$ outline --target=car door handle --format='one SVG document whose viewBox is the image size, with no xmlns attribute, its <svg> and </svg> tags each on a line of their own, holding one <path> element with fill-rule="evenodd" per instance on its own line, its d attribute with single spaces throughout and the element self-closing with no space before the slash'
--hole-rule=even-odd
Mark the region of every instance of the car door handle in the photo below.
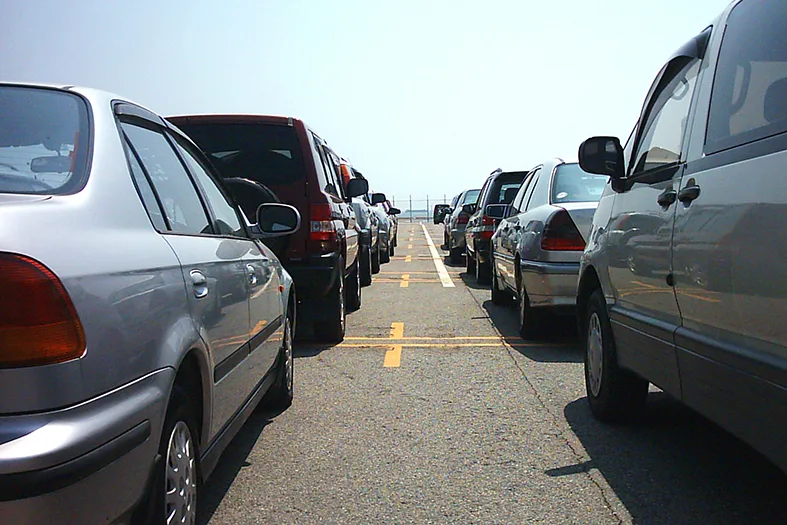
<svg viewBox="0 0 787 525">
<path fill-rule="evenodd" d="M 208 296 L 208 291 L 207 280 L 205 276 L 199 270 L 193 270 L 190 272 L 190 276 L 195 297 L 199 299 Z"/>
<path fill-rule="evenodd" d="M 688 205 L 692 201 L 696 199 L 700 194 L 700 187 L 691 181 L 687 186 L 682 189 L 678 194 L 677 197 L 683 204 Z"/>
<path fill-rule="evenodd" d="M 258 281 L 256 273 L 254 268 L 251 264 L 247 264 L 246 267 L 249 283 L 252 286 L 256 286 Z"/>
<path fill-rule="evenodd" d="M 668 207 L 676 201 L 678 194 L 674 189 L 666 190 L 659 195 L 657 199 L 658 204 L 663 207 Z"/>
</svg>

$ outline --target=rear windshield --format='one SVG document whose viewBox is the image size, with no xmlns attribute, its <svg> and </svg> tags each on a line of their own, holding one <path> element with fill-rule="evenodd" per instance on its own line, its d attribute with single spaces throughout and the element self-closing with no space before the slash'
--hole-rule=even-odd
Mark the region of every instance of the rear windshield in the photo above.
<svg viewBox="0 0 787 525">
<path fill-rule="evenodd" d="M 77 192 L 83 186 L 89 140 L 88 110 L 85 101 L 76 95 L 48 89 L 10 86 L 0 86 L 0 192 L 24 194 L 65 194 Z"/>
<path fill-rule="evenodd" d="M 551 194 L 551 202 L 555 203 L 578 202 L 594 202 L 599 201 L 609 177 L 602 175 L 589 174 L 581 169 L 578 164 L 563 164 L 558 166 L 552 183 Z"/>
<path fill-rule="evenodd" d="M 289 126 L 269 124 L 229 123 L 222 124 L 180 123 L 177 127 L 185 132 L 207 154 L 224 178 L 240 177 L 260 182 L 267 186 L 285 186 L 291 183 L 305 178 L 304 166 L 295 129 Z"/>
<path fill-rule="evenodd" d="M 481 190 L 479 189 L 474 190 L 468 190 L 464 195 L 460 204 L 460 205 L 469 204 L 476 204 Z"/>
<path fill-rule="evenodd" d="M 495 178 L 490 188 L 487 196 L 485 205 L 492 204 L 510 204 L 516 195 L 526 174 L 525 172 L 516 172 L 514 173 L 504 173 Z"/>
</svg>

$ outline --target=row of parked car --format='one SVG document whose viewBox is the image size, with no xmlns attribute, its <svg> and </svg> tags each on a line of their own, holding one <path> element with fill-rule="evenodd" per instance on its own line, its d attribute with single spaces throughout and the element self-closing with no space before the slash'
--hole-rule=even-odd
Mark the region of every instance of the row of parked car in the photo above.
<svg viewBox="0 0 787 525">
<path fill-rule="evenodd" d="M 199 486 L 215 467 L 221 453 L 264 395 L 267 407 L 286 408 L 293 398 L 293 338 L 297 327 L 309 323 L 316 339 L 338 343 L 345 335 L 345 312 L 361 306 L 361 290 L 390 258 L 397 243 L 397 211 L 381 193 L 372 193 L 364 176 L 299 119 L 264 116 L 208 115 L 164 118 L 122 97 L 89 88 L 0 83 L 0 314 L 0 520 L 4 523 L 195 523 Z"/>
<path fill-rule="evenodd" d="M 538 336 L 546 311 L 575 314 L 584 344 L 587 399 L 594 415 L 604 421 L 627 419 L 644 410 L 650 382 L 741 438 L 787 471 L 787 329 L 784 320 L 787 302 L 787 192 L 785 186 L 787 163 L 787 5 L 782 0 L 735 0 L 720 17 L 672 55 L 654 79 L 638 120 L 625 145 L 616 137 L 592 137 L 578 147 L 579 164 L 552 159 L 526 172 L 492 172 L 481 189 L 459 193 L 447 208 L 435 209 L 435 220 L 445 220 L 444 246 L 455 263 L 465 254 L 467 270 L 481 282 L 490 282 L 493 303 L 517 303 L 522 337 Z"/>
</svg>

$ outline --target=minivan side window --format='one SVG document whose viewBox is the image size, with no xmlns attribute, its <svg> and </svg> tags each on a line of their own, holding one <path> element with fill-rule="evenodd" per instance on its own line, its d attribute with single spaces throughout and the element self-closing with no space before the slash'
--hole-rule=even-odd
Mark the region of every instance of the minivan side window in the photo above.
<svg viewBox="0 0 787 525">
<path fill-rule="evenodd" d="M 705 153 L 710 154 L 758 140 L 787 131 L 787 33 L 784 27 L 784 21 L 787 17 L 787 4 L 782 0 L 762 0 L 758 2 L 743 2 L 737 5 L 729 15 L 720 51 L 713 85 L 706 138 Z"/>
<path fill-rule="evenodd" d="M 678 58 L 667 67 L 677 71 L 669 78 L 669 70 L 661 82 L 664 87 L 660 92 L 654 93 L 655 100 L 652 104 L 644 126 L 640 134 L 640 139 L 635 149 L 632 176 L 647 171 L 678 162 L 681 158 L 683 141 L 691 102 L 701 61 L 697 59 Z"/>
<path fill-rule="evenodd" d="M 206 211 L 192 180 L 166 137 L 159 131 L 122 121 L 121 126 L 134 152 L 140 160 L 162 206 L 171 231 L 176 233 L 197 235 L 213 233 Z"/>
</svg>

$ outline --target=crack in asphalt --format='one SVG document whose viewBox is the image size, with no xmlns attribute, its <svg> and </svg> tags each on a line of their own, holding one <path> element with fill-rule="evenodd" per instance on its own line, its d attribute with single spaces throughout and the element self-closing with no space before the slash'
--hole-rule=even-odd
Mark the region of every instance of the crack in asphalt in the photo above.
<svg viewBox="0 0 787 525">
<path fill-rule="evenodd" d="M 529 379 L 525 371 L 520 365 L 515 357 L 512 353 L 512 348 L 504 342 L 505 338 L 495 325 L 490 316 L 485 316 L 494 332 L 500 337 L 507 354 L 517 369 L 537 400 L 552 420 L 552 424 L 557 430 L 559 435 L 574 456 L 578 464 L 586 463 L 585 455 L 581 454 L 573 445 L 560 424 L 561 419 L 552 412 L 533 383 Z M 586 473 L 589 480 L 596 486 L 600 493 L 605 506 L 617 523 L 622 524 L 626 521 L 618 514 L 608 496 L 606 491 L 601 482 L 594 476 L 590 466 L 586 466 L 582 471 Z M 479 308 L 483 311 L 483 306 L 471 291 L 469 287 L 465 286 L 465 289 Z"/>
</svg>

